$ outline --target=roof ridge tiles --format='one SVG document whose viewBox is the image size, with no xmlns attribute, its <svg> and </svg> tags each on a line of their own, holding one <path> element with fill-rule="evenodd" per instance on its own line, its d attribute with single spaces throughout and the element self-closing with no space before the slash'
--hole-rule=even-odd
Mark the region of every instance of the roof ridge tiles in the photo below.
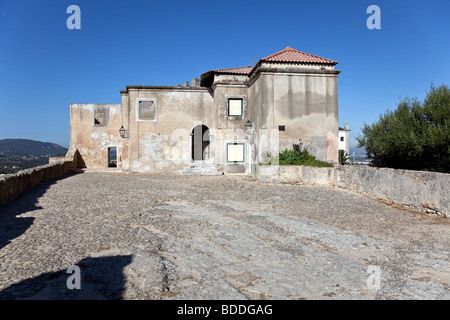
<svg viewBox="0 0 450 320">
<path fill-rule="evenodd" d="M 261 61 L 268 62 L 294 62 L 313 63 L 326 64 L 330 64 L 334 65 L 339 62 L 308 53 L 303 52 L 292 48 L 288 46 L 280 51 L 272 54 L 268 56 L 261 59 Z"/>
</svg>

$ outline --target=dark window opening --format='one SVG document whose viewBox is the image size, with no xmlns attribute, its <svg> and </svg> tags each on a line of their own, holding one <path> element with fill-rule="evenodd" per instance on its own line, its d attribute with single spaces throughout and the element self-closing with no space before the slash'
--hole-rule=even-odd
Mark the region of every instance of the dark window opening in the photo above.
<svg viewBox="0 0 450 320">
<path fill-rule="evenodd" d="M 113 147 L 115 148 L 109 148 L 108 151 L 108 167 L 117 167 L 117 148 Z"/>
<path fill-rule="evenodd" d="M 340 141 L 344 142 L 342 141 L 344 141 L 344 137 L 340 137 Z"/>
<path fill-rule="evenodd" d="M 285 131 L 285 125 L 279 125 L 279 131 Z"/>
<path fill-rule="evenodd" d="M 94 110 L 94 125 L 97 126 L 107 126 L 108 124 L 108 109 L 100 108 Z"/>
</svg>

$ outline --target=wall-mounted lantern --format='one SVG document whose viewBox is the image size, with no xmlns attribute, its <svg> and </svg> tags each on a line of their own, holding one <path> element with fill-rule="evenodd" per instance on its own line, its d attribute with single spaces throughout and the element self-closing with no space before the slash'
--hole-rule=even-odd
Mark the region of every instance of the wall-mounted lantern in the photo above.
<svg viewBox="0 0 450 320">
<path fill-rule="evenodd" d="M 123 138 L 125 138 L 125 129 L 122 125 L 121 128 L 119 130 L 120 136 Z"/>
</svg>

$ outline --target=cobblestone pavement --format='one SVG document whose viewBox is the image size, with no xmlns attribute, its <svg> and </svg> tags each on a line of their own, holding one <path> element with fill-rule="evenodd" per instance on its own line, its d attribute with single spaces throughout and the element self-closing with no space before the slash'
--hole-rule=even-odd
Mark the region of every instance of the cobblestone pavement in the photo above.
<svg viewBox="0 0 450 320">
<path fill-rule="evenodd" d="M 296 185 L 263 183 L 249 177 L 235 176 L 189 176 L 107 173 L 92 172 L 72 175 L 39 186 L 0 208 L 0 299 L 450 299 L 450 219 L 394 208 L 346 190 Z M 81 289 L 68 290 L 67 283 L 75 279 L 66 270 L 71 265 L 79 266 Z"/>
</svg>

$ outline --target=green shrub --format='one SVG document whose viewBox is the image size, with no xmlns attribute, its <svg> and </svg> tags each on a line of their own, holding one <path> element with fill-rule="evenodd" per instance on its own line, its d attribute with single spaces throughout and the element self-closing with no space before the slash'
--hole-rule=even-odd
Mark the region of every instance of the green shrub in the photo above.
<svg viewBox="0 0 450 320">
<path fill-rule="evenodd" d="M 341 165 L 345 164 L 348 159 L 348 155 L 346 154 L 345 150 L 340 149 L 339 152 L 339 161 Z"/>
<path fill-rule="evenodd" d="M 299 145 L 293 144 L 293 149 L 289 150 L 287 149 L 279 153 L 278 158 L 274 158 L 269 152 L 266 157 L 268 159 L 263 163 L 268 165 L 273 164 L 277 162 L 276 160 L 278 160 L 279 165 L 300 165 L 322 167 L 333 167 L 333 164 L 324 161 L 318 160 L 312 155 L 311 156 L 305 147 L 302 151 Z"/>
</svg>

